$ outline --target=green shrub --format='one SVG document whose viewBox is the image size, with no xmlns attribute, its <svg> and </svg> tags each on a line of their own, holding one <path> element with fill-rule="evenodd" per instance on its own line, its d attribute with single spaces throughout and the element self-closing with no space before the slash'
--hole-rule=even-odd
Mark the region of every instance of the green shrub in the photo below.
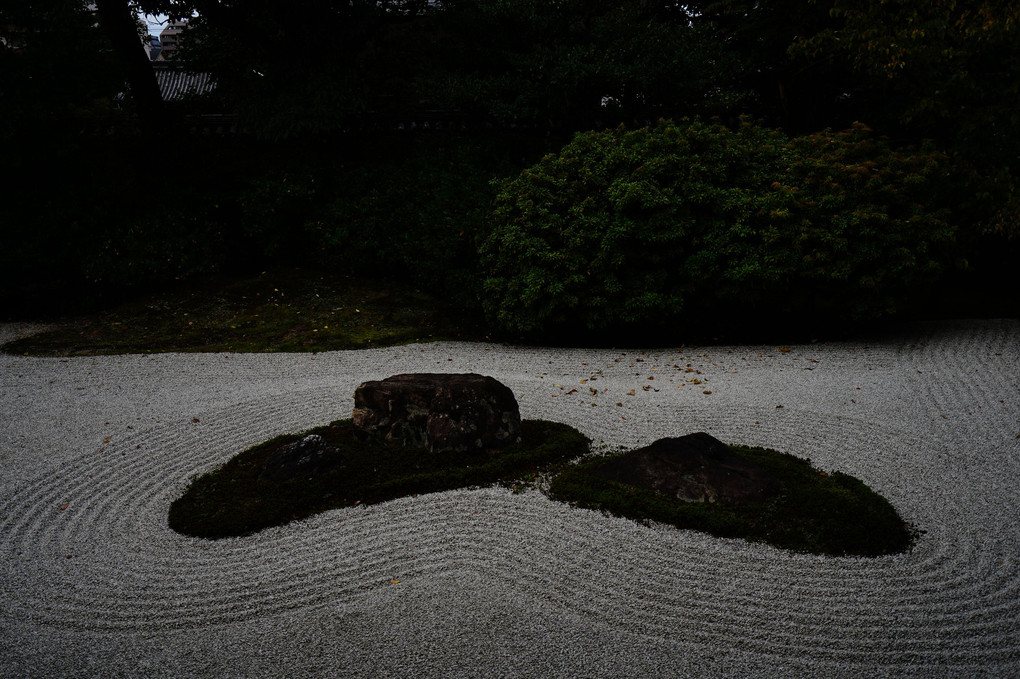
<svg viewBox="0 0 1020 679">
<path fill-rule="evenodd" d="M 501 326 L 512 331 L 538 331 L 560 325 L 582 325 L 592 329 L 639 323 L 662 324 L 721 304 L 750 306 L 766 300 L 778 309 L 823 310 L 860 319 L 891 313 L 909 289 L 934 280 L 949 256 L 954 234 L 941 203 L 944 157 L 929 148 L 895 150 L 861 126 L 789 140 L 781 132 L 743 123 L 735 131 L 718 124 L 686 119 L 648 129 L 580 133 L 560 151 L 500 184 L 480 251 L 486 312 Z"/>
</svg>

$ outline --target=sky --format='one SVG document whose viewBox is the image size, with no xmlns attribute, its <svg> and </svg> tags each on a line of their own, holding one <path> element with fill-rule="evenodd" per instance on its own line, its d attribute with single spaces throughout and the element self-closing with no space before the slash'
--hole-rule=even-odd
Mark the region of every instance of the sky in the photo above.
<svg viewBox="0 0 1020 679">
<path fill-rule="evenodd" d="M 148 26 L 148 34 L 158 36 L 164 27 L 168 19 L 166 15 L 141 15 L 143 22 Z"/>
</svg>

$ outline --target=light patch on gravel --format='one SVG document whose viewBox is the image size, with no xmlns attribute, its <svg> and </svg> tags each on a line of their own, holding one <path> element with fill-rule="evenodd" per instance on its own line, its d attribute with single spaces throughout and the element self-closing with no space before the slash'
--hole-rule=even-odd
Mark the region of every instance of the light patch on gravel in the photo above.
<svg viewBox="0 0 1020 679">
<path fill-rule="evenodd" d="M 884 340 L 779 347 L 753 346 L 594 350 L 446 343 L 314 354 L 166 354 L 57 359 L 0 355 L 0 677 L 251 677 L 372 676 L 417 677 L 682 676 L 705 677 L 1020 676 L 1020 508 L 1020 322 L 1005 320 L 930 324 Z M 704 430 L 725 441 L 773 447 L 855 475 L 886 496 L 925 535 L 910 554 L 873 559 L 808 556 L 661 526 L 650 527 L 553 502 L 536 491 L 515 495 L 501 488 L 453 491 L 334 511 L 248 537 L 212 542 L 182 537 L 166 527 L 166 509 L 193 477 L 272 435 L 306 429 L 349 415 L 358 383 L 404 372 L 488 373 L 512 388 L 525 417 L 565 421 L 591 437 L 599 453 Z M 0 340 L 20 331 L 0 324 Z"/>
<path fill-rule="evenodd" d="M 0 347 L 5 344 L 19 339 L 43 332 L 52 328 L 52 325 L 46 324 L 23 322 L 17 323 L 0 323 Z"/>
</svg>

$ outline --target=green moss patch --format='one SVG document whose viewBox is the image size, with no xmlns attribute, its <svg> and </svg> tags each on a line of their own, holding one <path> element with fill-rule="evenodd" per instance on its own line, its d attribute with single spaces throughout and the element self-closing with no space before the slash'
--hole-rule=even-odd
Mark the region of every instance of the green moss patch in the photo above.
<svg viewBox="0 0 1020 679">
<path fill-rule="evenodd" d="M 441 339 L 481 339 L 485 337 L 475 325 L 431 295 L 395 281 L 355 279 L 333 274 L 293 269 L 273 269 L 254 277 L 235 279 L 211 277 L 162 292 L 150 294 L 112 308 L 56 323 L 54 329 L 3 345 L 4 353 L 49 356 L 66 356 L 161 352 L 311 352 L 383 346 Z"/>
<path fill-rule="evenodd" d="M 811 467 L 810 461 L 768 449 L 730 446 L 735 453 L 760 465 L 782 482 L 783 490 L 764 504 L 735 506 L 686 502 L 659 493 L 595 476 L 590 472 L 607 458 L 595 458 L 569 467 L 552 481 L 549 493 L 555 499 L 641 521 L 653 520 L 722 537 L 743 538 L 799 552 L 841 556 L 877 556 L 908 551 L 918 533 L 904 522 L 887 500 L 854 477 L 840 472 L 827 474 Z"/>
<path fill-rule="evenodd" d="M 813 468 L 808 460 L 764 448 L 730 446 L 735 453 L 759 465 L 782 482 L 783 490 L 763 504 L 742 506 L 686 502 L 652 491 L 595 476 L 591 471 L 605 462 L 604 456 L 566 464 L 588 452 L 589 441 L 583 434 L 564 424 L 535 420 L 524 420 L 522 442 L 493 456 L 472 452 L 432 455 L 418 450 L 360 441 L 349 418 L 299 434 L 283 435 L 242 452 L 217 469 L 195 478 L 183 496 L 170 505 L 169 526 L 182 534 L 210 539 L 245 535 L 334 508 L 377 503 L 410 495 L 503 483 L 515 489 L 532 484 L 540 474 L 554 474 L 547 492 L 553 499 L 641 521 L 657 521 L 718 536 L 765 542 L 791 551 L 840 556 L 875 556 L 904 552 L 911 547 L 919 532 L 904 522 L 889 502 L 856 478 L 840 472 L 828 474 Z M 267 459 L 278 449 L 309 434 L 319 434 L 346 459 L 345 467 L 323 474 L 276 484 L 259 478 Z"/>
<path fill-rule="evenodd" d="M 215 538 L 244 535 L 331 509 L 360 504 L 372 504 L 410 495 L 511 482 L 532 477 L 550 465 L 588 453 L 589 439 L 569 426 L 552 422 L 527 420 L 522 423 L 522 441 L 493 456 L 481 453 L 446 453 L 434 455 L 411 449 L 377 443 L 366 443 L 357 438 L 351 420 L 340 420 L 304 433 L 281 436 L 242 452 L 217 469 L 196 478 L 182 497 L 171 504 L 168 525 L 177 532 L 196 537 Z M 319 434 L 346 459 L 346 467 L 308 479 L 303 478 L 277 484 L 259 479 L 266 460 L 278 449 L 309 434 Z"/>
</svg>

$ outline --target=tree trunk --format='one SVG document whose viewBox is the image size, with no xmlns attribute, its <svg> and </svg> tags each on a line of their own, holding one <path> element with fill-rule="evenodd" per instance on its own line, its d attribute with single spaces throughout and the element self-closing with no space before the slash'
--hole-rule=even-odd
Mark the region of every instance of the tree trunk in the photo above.
<svg viewBox="0 0 1020 679">
<path fill-rule="evenodd" d="M 96 6 L 100 22 L 124 70 L 143 130 L 151 135 L 163 131 L 166 121 L 166 111 L 155 73 L 139 39 L 133 14 L 127 0 L 96 0 Z"/>
</svg>

